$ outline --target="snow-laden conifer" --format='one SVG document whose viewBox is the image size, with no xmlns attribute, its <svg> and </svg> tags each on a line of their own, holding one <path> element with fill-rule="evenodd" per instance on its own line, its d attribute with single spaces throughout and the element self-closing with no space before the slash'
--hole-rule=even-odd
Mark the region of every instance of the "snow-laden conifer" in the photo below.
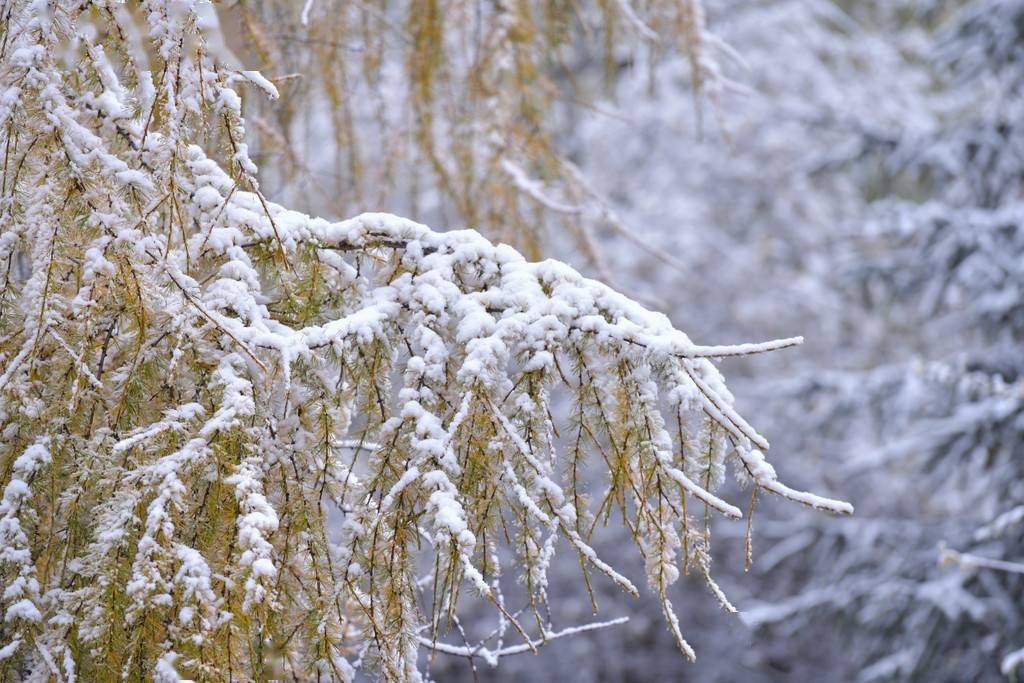
<svg viewBox="0 0 1024 683">
<path fill-rule="evenodd" d="M 699 346 L 659 315 L 556 261 L 533 262 L 469 229 L 443 232 L 380 212 L 332 222 L 286 209 L 263 196 L 248 150 L 236 83 L 244 80 L 274 98 L 272 82 L 216 61 L 190 3 L 6 3 L 0 35 L 0 147 L 3 151 L 0 328 L 0 522 L 3 622 L 0 626 L 0 670 L 14 679 L 351 679 L 360 667 L 390 681 L 418 680 L 420 651 L 497 658 L 611 622 L 557 629 L 547 621 L 547 570 L 558 547 L 579 557 L 583 583 L 604 579 L 635 595 L 638 587 L 590 546 L 596 526 L 618 512 L 629 527 L 679 649 L 693 657 L 668 595 L 680 572 L 694 568 L 727 608 L 732 608 L 711 577 L 710 512 L 739 519 L 741 510 L 714 493 L 727 468 L 759 490 L 832 512 L 849 513 L 850 505 L 788 489 L 763 457 L 769 442 L 741 417 L 712 359 L 783 349 L 800 338 L 734 346 Z M 492 605 L 501 635 L 497 647 L 446 642 L 461 603 L 472 595 Z M 603 468 L 608 486 L 588 491 L 576 474 L 583 468 Z M 508 604 L 504 596 L 510 577 L 522 581 L 525 605 Z M 555 420 L 560 396 L 572 407 L 568 419 Z"/>
</svg>

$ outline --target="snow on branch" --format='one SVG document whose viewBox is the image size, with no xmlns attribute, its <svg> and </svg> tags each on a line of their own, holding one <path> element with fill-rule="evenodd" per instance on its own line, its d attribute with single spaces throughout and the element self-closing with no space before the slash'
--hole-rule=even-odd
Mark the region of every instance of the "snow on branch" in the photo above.
<svg viewBox="0 0 1024 683">
<path fill-rule="evenodd" d="M 1024 563 L 1007 561 L 983 557 L 975 554 L 959 552 L 942 544 L 939 549 L 939 562 L 943 565 L 956 565 L 965 570 L 971 570 L 981 568 L 1024 575 Z"/>
<path fill-rule="evenodd" d="M 7 269 L 0 298 L 0 444 L 3 611 L 0 674 L 92 679 L 114 672 L 125 678 L 324 677 L 349 681 L 364 664 L 389 681 L 417 680 L 421 648 L 496 660 L 608 622 L 531 637 L 505 605 L 502 580 L 515 575 L 538 625 L 549 602 L 548 571 L 562 537 L 577 556 L 588 589 L 592 572 L 635 596 L 634 583 L 595 552 L 592 536 L 617 513 L 629 530 L 679 649 L 692 658 L 669 599 L 670 588 L 692 564 L 725 608 L 732 608 L 711 577 L 710 510 L 738 519 L 742 511 L 715 493 L 729 465 L 764 490 L 831 512 L 850 513 L 853 508 L 781 485 L 762 454 L 769 442 L 740 416 L 713 359 L 783 349 L 800 338 L 733 346 L 698 346 L 660 314 L 554 260 L 534 262 L 470 229 L 441 232 L 384 212 L 333 222 L 287 209 L 263 197 L 247 147 L 236 73 L 211 59 L 191 6 L 144 2 L 150 52 L 140 56 L 125 36 L 136 35 L 135 19 L 123 6 L 94 8 L 108 45 L 93 45 L 76 28 L 83 6 L 57 3 L 49 14 L 17 1 L 11 10 L 16 31 L 0 51 L 0 148 L 19 163 L 3 183 L 1 256 L 26 268 Z M 485 600 L 523 642 L 470 653 L 438 643 L 436 636 L 473 594 Z M 268 95 L 277 88 L 253 71 L 241 74 Z M 67 44 L 83 49 L 84 59 L 66 61 Z M 691 507 L 704 505 L 706 522 L 694 524 Z M 608 484 L 597 494 L 578 475 Z"/>
<path fill-rule="evenodd" d="M 421 645 L 436 652 L 468 658 L 479 657 L 492 666 L 497 666 L 498 660 L 502 657 L 530 652 L 528 644 L 521 644 L 504 647 L 492 650 L 485 647 L 481 644 L 473 646 L 456 646 L 432 641 L 420 635 L 419 640 Z M 606 621 L 589 623 L 552 632 L 544 631 L 542 638 L 530 642 L 536 649 L 557 639 L 623 624 L 629 621 L 628 616 Z"/>
</svg>

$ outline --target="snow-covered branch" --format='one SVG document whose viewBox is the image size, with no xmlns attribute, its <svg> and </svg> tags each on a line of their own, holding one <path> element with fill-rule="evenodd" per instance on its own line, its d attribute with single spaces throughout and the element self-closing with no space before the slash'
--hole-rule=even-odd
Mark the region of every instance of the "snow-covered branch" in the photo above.
<svg viewBox="0 0 1024 683">
<path fill-rule="evenodd" d="M 738 412 L 714 360 L 796 346 L 800 338 L 731 346 L 697 346 L 667 318 L 556 260 L 534 261 L 471 230 L 439 231 L 393 214 L 368 212 L 340 222 L 311 217 L 266 199 L 249 152 L 238 82 L 274 97 L 280 84 L 219 60 L 191 3 L 143 2 L 144 33 L 123 5 L 14 0 L 0 29 L 0 148 L 5 156 L 0 196 L 0 262 L 25 265 L 4 270 L 0 300 L 0 523 L 4 624 L 0 632 L 0 678 L 271 678 L 352 680 L 357 667 L 372 666 L 385 681 L 416 681 L 422 646 L 493 661 L 562 637 L 620 622 L 603 622 L 532 637 L 505 605 L 501 582 L 518 577 L 536 623 L 549 601 L 548 572 L 563 537 L 591 587 L 591 572 L 633 596 L 639 588 L 594 549 L 597 527 L 615 513 L 623 518 L 679 650 L 692 657 L 670 599 L 670 588 L 691 564 L 724 607 L 733 609 L 711 576 L 711 510 L 738 519 L 742 510 L 716 493 L 729 465 L 759 488 L 836 513 L 849 508 L 781 485 L 761 454 L 769 444 Z M 432 636 L 474 595 L 523 642 L 472 651 L 437 643 Z M 694 5 L 683 28 L 700 38 L 704 20 Z M 597 501 L 577 472 L 608 481 Z M 548 196 L 524 174 L 516 179 L 543 204 Z M 707 511 L 703 526 L 692 520 L 696 508 Z M 417 577 L 431 566 L 429 587 Z"/>
</svg>

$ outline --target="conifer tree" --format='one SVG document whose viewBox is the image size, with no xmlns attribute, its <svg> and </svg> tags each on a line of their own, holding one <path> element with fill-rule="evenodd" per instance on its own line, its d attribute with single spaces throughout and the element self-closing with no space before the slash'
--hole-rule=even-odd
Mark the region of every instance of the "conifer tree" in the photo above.
<svg viewBox="0 0 1024 683">
<path fill-rule="evenodd" d="M 731 610 L 711 576 L 710 513 L 740 519 L 744 512 L 713 493 L 729 468 L 753 489 L 840 514 L 852 507 L 784 486 L 763 454 L 769 442 L 741 417 L 712 359 L 777 350 L 799 344 L 799 338 L 731 346 L 698 346 L 663 317 L 556 261 L 529 262 L 509 246 L 491 243 L 472 230 L 441 232 L 390 214 L 363 214 L 337 223 L 286 209 L 264 195 L 248 147 L 239 83 L 275 99 L 277 87 L 257 72 L 224 65 L 209 46 L 210 29 L 192 3 L 8 2 L 0 10 L 0 435 L 0 605 L 0 673 L 10 679 L 351 679 L 361 669 L 391 681 L 420 680 L 421 651 L 497 660 L 594 625 L 558 631 L 546 620 L 547 570 L 560 543 L 579 559 L 581 582 L 606 580 L 635 595 L 636 585 L 593 551 L 590 540 L 600 523 L 619 513 L 630 531 L 678 647 L 693 658 L 668 594 L 682 570 L 695 572 Z M 496 614 L 498 646 L 446 641 L 459 630 L 458 606 L 475 596 Z M 605 491 L 587 491 L 578 473 L 598 467 L 606 473 Z M 522 583 L 523 605 L 508 602 L 509 575 Z"/>
</svg>

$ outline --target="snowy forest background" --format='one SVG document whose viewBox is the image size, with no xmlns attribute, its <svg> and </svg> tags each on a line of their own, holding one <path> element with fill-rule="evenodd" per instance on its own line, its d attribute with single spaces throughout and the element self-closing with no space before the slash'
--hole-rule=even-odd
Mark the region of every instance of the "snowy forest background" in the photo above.
<svg viewBox="0 0 1024 683">
<path fill-rule="evenodd" d="M 777 467 L 803 488 L 843 496 L 857 507 L 855 516 L 838 518 L 767 499 L 759 503 L 754 565 L 744 573 L 742 521 L 722 531 L 714 570 L 742 616 L 723 615 L 715 599 L 699 584 L 681 581 L 679 602 L 699 660 L 684 666 L 652 598 L 625 601 L 606 586 L 602 614 L 631 617 L 626 625 L 565 640 L 539 654 L 505 658 L 496 670 L 480 665 L 480 680 L 707 681 L 908 680 L 935 681 L 1000 680 L 1015 674 L 1024 637 L 1024 358 L 1024 3 L 1007 0 L 953 1 L 730 0 L 706 5 L 714 81 L 696 93 L 691 62 L 633 45 L 618 52 L 610 66 L 579 45 L 556 83 L 598 104 L 578 107 L 568 98 L 548 103 L 557 119 L 555 147 L 578 167 L 632 237 L 598 226 L 592 238 L 599 265 L 557 226 L 549 255 L 612 281 L 702 341 L 804 336 L 807 343 L 797 351 L 725 362 L 739 409 L 772 436 Z M 253 150 L 273 197 L 314 213 L 339 216 L 382 207 L 434 225 L 462 225 L 459 209 L 436 190 L 405 186 L 385 193 L 353 175 L 348 150 L 322 144 L 336 127 L 319 87 L 299 79 L 290 95 L 290 139 L 256 134 Z M 301 70 L 304 26 L 294 12 L 266 15 L 270 74 Z M 567 554 L 555 566 L 556 623 L 586 620 L 591 609 L 573 557 Z M 371 102 L 402 82 L 366 84 L 350 76 L 353 139 L 369 147 L 380 132 Z M 469 678 L 469 664 L 441 657 L 430 667 L 440 680 Z M 607 533 L 596 547 L 638 573 L 640 560 L 617 556 L 615 534 Z M 342 59 L 361 55 L 359 41 L 332 47 Z M 256 116 L 279 117 L 273 103 L 257 102 Z"/>
<path fill-rule="evenodd" d="M 584 584 L 576 553 L 560 552 L 549 570 L 550 624 L 560 628 L 589 622 L 595 600 L 602 620 L 628 616 L 628 622 L 560 639 L 538 650 L 502 657 L 496 669 L 480 659 L 420 652 L 420 665 L 437 681 L 999 681 L 1024 677 L 1024 2 L 1017 0 L 724 0 L 691 4 L 675 24 L 659 2 L 540 3 L 550 14 L 523 29 L 537 2 L 452 2 L 426 20 L 416 12 L 438 3 L 271 1 L 196 6 L 210 55 L 234 75 L 216 80 L 222 103 L 238 88 L 249 154 L 229 132 L 242 129 L 229 110 L 224 119 L 242 178 L 258 166 L 260 201 L 276 234 L 267 201 L 331 220 L 382 210 L 439 228 L 474 227 L 492 241 L 510 243 L 531 259 L 555 258 L 667 315 L 699 345 L 805 336 L 800 348 L 722 360 L 737 410 L 771 439 L 773 466 L 792 487 L 852 502 L 855 515 L 831 516 L 770 495 L 757 496 L 752 535 L 747 520 L 715 520 L 713 574 L 740 614 L 730 614 L 699 579 L 675 582 L 670 594 L 697 662 L 682 658 L 655 593 L 632 599 L 603 577 Z M 613 518 L 592 541 L 598 555 L 642 585 L 645 568 L 628 530 Z M 4 491 L 1 559 L 28 577 L 30 563 L 14 551 L 24 493 Z M 87 113 L 111 140 L 140 132 L 103 121 L 114 104 L 85 95 Z M 461 617 L 475 637 L 491 628 L 495 610 L 482 599 Z M 39 53 L 26 49 L 1 72 L 30 71 Z M 750 492 L 727 477 L 722 498 L 750 502 Z M 605 484 L 605 471 L 592 470 L 595 491 Z M 13 237 L 0 247 L 24 259 Z M 99 68 L 102 93 L 117 91 Z M 189 256 L 181 208 L 183 254 Z"/>
</svg>

